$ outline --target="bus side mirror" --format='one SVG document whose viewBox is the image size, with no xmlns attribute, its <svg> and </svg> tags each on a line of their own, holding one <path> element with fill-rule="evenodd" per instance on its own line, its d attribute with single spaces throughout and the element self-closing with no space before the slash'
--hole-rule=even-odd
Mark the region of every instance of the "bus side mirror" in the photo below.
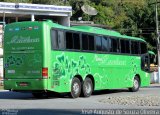
<svg viewBox="0 0 160 115">
<path fill-rule="evenodd" d="M 155 64 L 156 62 L 157 55 L 152 51 L 148 51 L 150 58 L 150 62 L 151 64 Z"/>
</svg>

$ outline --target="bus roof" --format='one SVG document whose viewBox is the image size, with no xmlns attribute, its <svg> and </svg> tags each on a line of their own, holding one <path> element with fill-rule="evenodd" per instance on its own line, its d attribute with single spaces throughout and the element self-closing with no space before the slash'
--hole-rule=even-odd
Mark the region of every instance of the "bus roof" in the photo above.
<svg viewBox="0 0 160 115">
<path fill-rule="evenodd" d="M 54 23 L 52 23 L 52 26 L 56 28 L 58 28 L 70 30 L 84 32 L 96 34 L 110 36 L 121 38 L 128 39 L 137 40 L 145 42 L 147 42 L 141 38 L 135 37 L 124 35 L 123 35 L 120 33 L 116 31 L 107 29 L 100 28 L 96 27 L 88 26 L 77 26 L 67 27 Z"/>
</svg>

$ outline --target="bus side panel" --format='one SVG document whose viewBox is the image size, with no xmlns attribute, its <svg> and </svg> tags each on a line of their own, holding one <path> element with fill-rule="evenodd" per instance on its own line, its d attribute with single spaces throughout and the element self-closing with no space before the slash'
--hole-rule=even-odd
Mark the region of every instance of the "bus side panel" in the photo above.
<svg viewBox="0 0 160 115">
<path fill-rule="evenodd" d="M 51 90 L 58 92 L 68 92 L 70 91 L 72 78 L 76 75 L 80 75 L 82 77 L 83 81 L 87 75 L 91 75 L 94 77 L 95 83 L 95 90 L 104 89 L 119 88 L 126 87 L 126 85 L 122 87 L 118 80 L 120 80 L 120 77 L 118 76 L 122 75 L 117 72 L 122 71 L 118 69 L 123 65 L 121 64 L 126 64 L 123 62 L 119 63 L 119 65 L 115 66 L 116 61 L 113 61 L 117 59 L 113 58 L 116 56 L 108 55 L 99 54 L 87 53 L 72 52 L 66 51 L 67 52 L 57 51 L 52 51 L 51 54 L 51 66 L 52 70 L 50 86 Z M 120 59 L 116 60 L 119 61 L 119 60 Z"/>
<path fill-rule="evenodd" d="M 95 90 L 106 89 L 115 89 L 132 87 L 133 85 L 133 79 L 137 73 L 142 79 L 142 85 L 144 84 L 148 84 L 147 82 L 148 78 L 144 79 L 142 78 L 145 78 L 143 72 L 140 67 L 140 57 L 138 56 L 127 56 L 107 54 L 102 54 L 84 53 L 68 51 L 56 51 L 56 50 L 51 52 L 51 69 L 52 67 L 51 82 L 50 88 L 52 91 L 61 92 L 70 92 L 72 79 L 75 75 L 79 75 L 82 77 L 83 81 L 87 75 L 91 75 L 94 77 L 95 85 Z"/>
</svg>

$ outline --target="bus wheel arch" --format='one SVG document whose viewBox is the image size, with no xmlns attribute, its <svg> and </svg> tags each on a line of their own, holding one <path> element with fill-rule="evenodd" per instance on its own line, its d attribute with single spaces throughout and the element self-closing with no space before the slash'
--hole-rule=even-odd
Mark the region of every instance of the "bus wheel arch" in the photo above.
<svg viewBox="0 0 160 115">
<path fill-rule="evenodd" d="M 141 83 L 140 75 L 138 74 L 137 73 L 134 77 L 133 82 L 133 86 L 129 88 L 129 91 L 133 92 L 137 92 L 139 90 Z"/>
<path fill-rule="evenodd" d="M 85 77 L 87 78 L 88 77 L 92 80 L 93 86 L 93 91 L 95 88 L 95 82 L 94 77 L 90 74 Z"/>
<path fill-rule="evenodd" d="M 82 83 L 82 87 L 81 96 L 86 97 L 90 97 L 91 96 L 93 91 L 94 91 L 94 86 L 95 82 L 94 84 L 94 79 L 92 75 L 87 75 L 83 82 Z"/>
<path fill-rule="evenodd" d="M 141 78 L 139 74 L 136 74 L 134 78 L 136 77 L 140 80 L 139 81 L 141 87 Z"/>
<path fill-rule="evenodd" d="M 83 81 L 82 76 L 78 74 L 76 75 L 72 78 L 73 81 L 73 78 L 78 78 L 82 84 Z"/>
<path fill-rule="evenodd" d="M 71 86 L 71 90 L 70 94 L 72 98 L 78 98 L 80 96 L 81 92 L 82 82 L 83 80 L 81 76 L 79 75 L 75 75 L 72 79 Z"/>
</svg>

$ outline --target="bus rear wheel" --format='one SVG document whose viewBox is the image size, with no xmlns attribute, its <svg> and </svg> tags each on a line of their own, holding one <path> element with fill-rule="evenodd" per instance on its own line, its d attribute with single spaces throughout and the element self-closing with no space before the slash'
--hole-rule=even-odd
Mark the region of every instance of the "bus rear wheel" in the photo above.
<svg viewBox="0 0 160 115">
<path fill-rule="evenodd" d="M 78 98 L 80 96 L 81 92 L 81 83 L 79 79 L 75 77 L 76 78 L 73 78 L 71 86 L 71 97 L 74 98 Z"/>
<path fill-rule="evenodd" d="M 85 97 L 90 97 L 93 91 L 93 84 L 91 79 L 90 78 L 86 78 L 83 83 L 82 90 L 82 96 Z"/>
<path fill-rule="evenodd" d="M 128 89 L 130 90 L 128 91 L 134 92 L 138 91 L 140 86 L 140 79 L 136 76 L 133 81 L 133 87 Z"/>
</svg>

